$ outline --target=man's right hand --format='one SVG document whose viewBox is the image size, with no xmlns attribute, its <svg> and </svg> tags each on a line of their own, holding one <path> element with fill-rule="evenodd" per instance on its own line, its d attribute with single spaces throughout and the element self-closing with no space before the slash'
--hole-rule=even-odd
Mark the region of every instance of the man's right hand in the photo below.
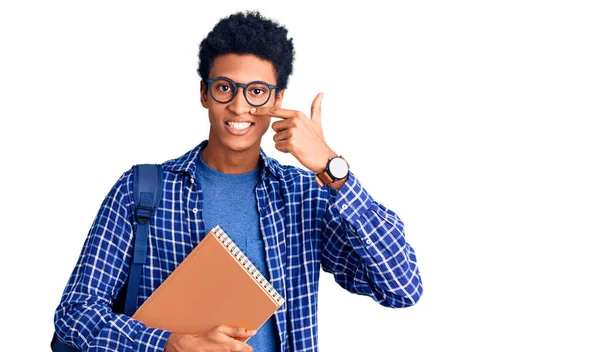
<svg viewBox="0 0 600 352">
<path fill-rule="evenodd" d="M 242 328 L 237 328 L 221 325 L 207 332 L 199 334 L 190 334 L 172 333 L 168 339 L 163 352 L 252 352 L 253 348 L 247 344 L 237 339 L 246 339 L 256 334 L 256 330 L 249 330 Z"/>
</svg>

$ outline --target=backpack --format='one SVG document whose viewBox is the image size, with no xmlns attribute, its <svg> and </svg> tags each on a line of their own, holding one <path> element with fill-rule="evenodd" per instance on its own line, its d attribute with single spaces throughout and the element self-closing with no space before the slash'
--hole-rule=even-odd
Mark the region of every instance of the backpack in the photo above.
<svg viewBox="0 0 600 352">
<path fill-rule="evenodd" d="M 159 203 L 162 197 L 163 174 L 161 165 L 149 164 L 143 164 L 141 165 L 134 165 L 133 169 L 134 205 L 135 211 L 134 215 L 138 224 L 137 229 L 134 233 L 134 244 L 133 259 L 127 281 L 113 305 L 113 312 L 118 313 L 123 313 L 129 316 L 133 315 L 137 309 L 137 296 L 141 276 L 142 268 L 146 261 L 147 243 L 149 228 L 149 222 Z M 55 352 L 81 352 L 76 348 L 71 346 L 59 340 L 55 331 L 51 343 L 51 349 Z"/>
</svg>

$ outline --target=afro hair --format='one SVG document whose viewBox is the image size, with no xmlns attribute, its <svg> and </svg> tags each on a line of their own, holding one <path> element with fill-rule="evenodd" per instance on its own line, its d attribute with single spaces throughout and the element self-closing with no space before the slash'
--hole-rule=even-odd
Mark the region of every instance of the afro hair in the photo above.
<svg viewBox="0 0 600 352">
<path fill-rule="evenodd" d="M 287 88 L 288 80 L 293 70 L 294 53 L 293 38 L 287 38 L 288 30 L 283 26 L 274 21 L 265 18 L 257 11 L 248 11 L 235 13 L 225 18 L 221 19 L 202 41 L 199 47 L 199 63 L 197 71 L 203 81 L 208 79 L 210 70 L 216 57 L 225 54 L 251 54 L 271 62 L 276 70 L 277 86 L 282 89 Z"/>
</svg>

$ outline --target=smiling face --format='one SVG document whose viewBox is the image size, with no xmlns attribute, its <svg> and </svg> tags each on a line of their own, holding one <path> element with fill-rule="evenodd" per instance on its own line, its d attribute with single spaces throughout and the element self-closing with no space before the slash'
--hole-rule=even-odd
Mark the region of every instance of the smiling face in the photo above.
<svg viewBox="0 0 600 352">
<path fill-rule="evenodd" d="M 208 91 L 208 86 L 202 81 L 201 86 L 201 103 L 208 111 L 210 124 L 209 141 L 210 150 L 214 154 L 226 155 L 232 152 L 244 152 L 259 153 L 261 139 L 270 126 L 270 117 L 251 115 L 249 111 L 253 106 L 249 104 L 244 96 L 243 89 L 239 87 L 235 97 L 230 102 L 223 104 L 215 101 Z M 276 84 L 276 73 L 273 64 L 254 55 L 225 54 L 216 57 L 209 74 L 209 79 L 220 77 L 225 77 L 235 82 L 245 84 L 255 81 L 262 81 L 274 85 Z M 276 97 L 274 92 L 264 106 L 281 106 L 284 90 L 278 91 Z M 213 89 L 227 89 L 227 87 L 220 87 L 213 86 Z M 248 92 L 249 96 L 253 92 Z"/>
</svg>

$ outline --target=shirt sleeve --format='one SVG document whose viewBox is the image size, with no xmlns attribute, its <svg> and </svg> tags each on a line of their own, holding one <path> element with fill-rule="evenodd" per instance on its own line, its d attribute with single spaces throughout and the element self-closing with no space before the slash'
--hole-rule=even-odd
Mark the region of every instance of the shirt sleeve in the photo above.
<svg viewBox="0 0 600 352">
<path fill-rule="evenodd" d="M 55 330 L 59 339 L 84 351 L 162 351 L 171 332 L 164 330 L 150 328 L 126 315 L 114 313 L 111 307 L 127 280 L 131 259 L 133 236 L 131 221 L 132 194 L 131 172 L 125 172 L 105 198 L 88 234 L 80 256 L 64 291 L 54 317 Z"/>
<path fill-rule="evenodd" d="M 421 297 L 423 288 L 414 250 L 405 240 L 404 224 L 395 213 L 373 200 L 351 172 L 346 182 L 339 191 L 330 188 L 331 197 L 322 222 L 323 238 L 322 266 L 325 271 L 333 274 L 337 283 L 350 292 L 370 296 L 380 304 L 384 306 L 399 308 L 414 305 Z"/>
</svg>

